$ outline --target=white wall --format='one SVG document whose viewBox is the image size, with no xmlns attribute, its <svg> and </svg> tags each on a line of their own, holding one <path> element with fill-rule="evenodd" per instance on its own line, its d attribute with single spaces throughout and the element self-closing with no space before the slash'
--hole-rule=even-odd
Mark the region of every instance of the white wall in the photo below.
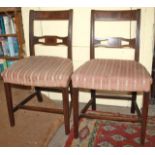
<svg viewBox="0 0 155 155">
<path fill-rule="evenodd" d="M 109 9 L 113 10 L 120 9 L 124 10 L 127 9 L 131 9 L 131 8 L 127 7 L 129 8 L 73 8 L 74 12 L 73 17 L 73 56 L 74 70 L 86 61 L 89 60 L 89 51 L 90 31 L 90 13 L 91 9 L 104 9 L 109 10 Z M 142 12 L 141 19 L 141 31 L 140 52 L 140 61 L 147 69 L 151 74 L 152 57 L 153 45 L 153 35 L 154 13 L 154 8 L 141 8 Z M 22 8 L 23 23 L 24 29 L 25 40 L 26 50 L 27 55 L 29 55 L 29 22 L 29 11 L 30 9 L 39 10 L 52 10 L 71 9 L 69 8 L 55 8 L 49 7 L 51 8 Z M 124 58 L 133 59 L 133 52 L 126 52 L 120 51 L 117 55 L 113 53 L 112 49 L 111 52 L 101 53 L 102 52 L 97 52 L 97 57 L 103 57 L 118 58 L 122 57 L 122 53 L 124 53 L 123 59 Z M 48 23 L 38 23 L 36 24 L 38 27 L 36 32 L 39 36 L 39 34 L 45 34 L 48 32 L 52 32 Z M 120 101 L 106 100 L 102 101 L 98 100 L 98 103 L 111 104 L 121 105 L 128 106 L 129 101 Z M 130 36 L 129 27 L 130 23 L 121 23 L 120 28 L 121 32 L 125 33 L 125 36 Z M 85 93 L 80 93 L 80 101 L 85 102 L 89 99 L 89 94 Z M 61 99 L 61 96 L 57 94 L 50 94 L 52 93 L 46 95 L 54 99 Z M 50 49 L 46 49 L 39 46 L 37 46 L 38 54 L 43 54 L 39 51 L 42 50 L 48 51 Z M 54 54 L 54 55 L 58 53 L 56 49 L 56 52 L 54 53 L 47 52 L 47 55 Z M 141 101 L 141 96 L 139 96 L 138 98 L 138 102 L 140 105 Z M 134 27 L 134 23 L 132 23 L 132 34 L 133 36 Z M 64 29 L 66 25 L 67 24 L 60 24 L 63 25 L 62 29 Z M 66 55 L 64 53 L 60 53 L 61 57 Z M 111 33 L 115 34 L 116 30 Z M 101 31 L 97 33 L 101 35 Z M 137 8 L 133 8 L 132 9 L 136 9 Z M 108 27 L 111 25 L 107 25 Z M 60 52 L 61 48 L 59 48 Z M 106 30 L 105 32 L 102 33 L 106 33 Z"/>
</svg>

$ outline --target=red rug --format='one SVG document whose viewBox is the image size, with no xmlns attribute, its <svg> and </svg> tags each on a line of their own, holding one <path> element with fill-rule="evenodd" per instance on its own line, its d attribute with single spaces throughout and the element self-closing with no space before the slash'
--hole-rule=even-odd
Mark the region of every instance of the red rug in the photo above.
<svg viewBox="0 0 155 155">
<path fill-rule="evenodd" d="M 92 120 L 83 118 L 80 123 L 79 130 L 79 138 L 74 140 L 73 135 L 73 128 L 71 131 L 70 135 L 69 135 L 67 140 L 65 146 L 70 147 L 68 146 L 79 147 L 108 147 L 106 146 L 115 147 L 120 147 L 125 146 L 123 147 L 132 146 L 138 147 L 142 145 L 140 145 L 140 124 L 136 123 L 127 123 L 114 121 Z M 147 129 L 147 134 L 145 142 L 145 146 L 150 147 L 151 147 L 155 146 L 155 117 L 150 117 L 148 118 Z"/>
</svg>

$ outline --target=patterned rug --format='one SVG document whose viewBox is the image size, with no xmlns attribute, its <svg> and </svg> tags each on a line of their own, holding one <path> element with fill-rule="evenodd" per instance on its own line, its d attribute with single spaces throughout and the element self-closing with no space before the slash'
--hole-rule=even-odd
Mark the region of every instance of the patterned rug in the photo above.
<svg viewBox="0 0 155 155">
<path fill-rule="evenodd" d="M 68 146 L 79 147 L 120 147 L 125 146 L 123 147 L 132 146 L 141 146 L 140 143 L 140 124 L 138 123 L 127 123 L 123 122 L 111 121 L 105 120 L 107 121 L 101 120 L 92 120 L 83 118 L 80 123 L 79 130 L 79 138 L 74 140 L 73 135 L 73 128 L 66 142 L 65 146 L 70 147 Z M 147 127 L 147 134 L 145 142 L 145 146 L 151 147 L 155 146 L 155 117 L 149 117 Z"/>
</svg>

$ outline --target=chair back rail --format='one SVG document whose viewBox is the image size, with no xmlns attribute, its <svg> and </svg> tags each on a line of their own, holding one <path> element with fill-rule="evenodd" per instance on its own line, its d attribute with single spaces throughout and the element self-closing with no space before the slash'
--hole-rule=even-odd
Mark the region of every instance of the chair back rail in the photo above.
<svg viewBox="0 0 155 155">
<path fill-rule="evenodd" d="M 136 10 L 131 10 L 123 11 L 125 10 L 114 11 L 110 11 L 92 10 L 91 13 L 91 28 L 90 47 L 90 59 L 94 59 L 95 57 L 95 49 L 96 47 L 113 48 L 127 48 L 127 47 L 135 49 L 135 53 L 134 58 L 136 61 L 139 61 L 139 51 L 140 33 L 140 9 Z M 95 33 L 95 22 L 97 21 L 102 21 L 107 22 L 114 21 L 118 22 L 119 21 L 136 21 L 136 37 L 134 38 L 113 37 L 103 38 L 96 38 Z"/>
</svg>

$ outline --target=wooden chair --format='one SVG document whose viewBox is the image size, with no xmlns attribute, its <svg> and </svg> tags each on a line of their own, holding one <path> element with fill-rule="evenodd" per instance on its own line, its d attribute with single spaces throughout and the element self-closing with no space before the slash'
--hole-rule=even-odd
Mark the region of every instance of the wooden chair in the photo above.
<svg viewBox="0 0 155 155">
<path fill-rule="evenodd" d="M 91 10 L 91 24 L 90 47 L 90 60 L 81 66 L 74 72 L 72 76 L 73 98 L 74 127 L 74 137 L 77 138 L 78 136 L 78 129 L 79 119 L 82 117 L 97 119 L 101 119 L 122 121 L 141 122 L 141 144 L 144 144 L 145 138 L 146 127 L 148 110 L 149 100 L 149 94 L 151 82 L 151 77 L 142 64 L 139 63 L 139 53 L 140 31 L 140 10 L 115 11 Z M 103 38 L 97 39 L 95 35 L 95 31 L 97 27 L 95 24 L 96 21 L 110 22 L 131 21 L 135 21 L 137 29 L 136 30 L 136 37 L 134 38 L 113 37 Z M 96 98 L 118 99 L 125 100 L 131 100 L 131 113 L 137 112 L 138 115 L 134 117 L 127 116 L 122 118 L 121 115 L 115 115 L 108 113 L 103 113 L 91 112 L 87 110 L 91 104 L 93 111 L 96 111 Z M 95 47 L 114 48 L 133 48 L 135 52 L 134 56 L 134 60 L 99 59 L 95 58 Z M 90 90 L 91 94 L 91 98 L 84 108 L 79 112 L 79 100 L 78 102 L 79 91 L 82 89 Z M 137 93 L 143 93 L 143 99 L 142 110 L 139 109 L 137 105 L 136 100 Z M 100 95 L 95 91 L 105 91 L 112 93 L 109 95 Z M 117 92 L 121 93 L 121 97 L 116 95 Z M 123 96 L 125 92 L 127 95 Z M 116 92 L 114 94 L 111 92 Z"/>
<path fill-rule="evenodd" d="M 73 10 L 47 11 L 35 11 L 31 10 L 29 18 L 29 35 L 30 43 L 29 41 L 30 47 L 30 57 L 25 57 L 24 59 L 20 60 L 4 71 L 2 75 L 4 82 L 6 97 L 10 121 L 10 125 L 13 126 L 15 125 L 15 121 L 14 114 L 18 109 L 22 109 L 52 113 L 63 114 L 64 116 L 65 132 L 67 135 L 70 131 L 70 125 L 69 120 L 70 116 L 69 96 L 71 75 L 73 71 L 72 58 L 72 14 Z M 57 36 L 53 35 L 43 36 L 35 36 L 34 31 L 34 21 L 67 21 L 68 23 L 67 32 L 67 36 Z M 35 96 L 37 96 L 39 102 L 43 101 L 42 100 L 41 90 L 58 92 L 62 93 L 63 103 L 63 109 L 54 109 L 42 107 L 24 105 Z M 54 56 L 35 56 L 35 44 L 39 44 L 47 46 L 63 46 L 67 47 L 67 58 L 58 57 Z M 34 93 L 25 99 L 20 103 L 16 106 L 13 106 L 11 90 L 12 86 L 25 87 L 30 87 L 35 89 Z M 50 26 L 49 29 L 53 29 Z"/>
</svg>

